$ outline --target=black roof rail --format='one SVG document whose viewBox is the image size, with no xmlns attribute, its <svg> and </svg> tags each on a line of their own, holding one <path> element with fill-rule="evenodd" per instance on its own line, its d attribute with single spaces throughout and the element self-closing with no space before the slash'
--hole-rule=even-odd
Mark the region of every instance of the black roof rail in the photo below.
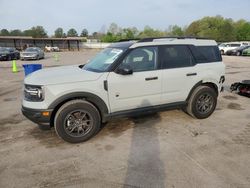
<svg viewBox="0 0 250 188">
<path fill-rule="evenodd" d="M 121 39 L 117 42 L 123 42 L 134 41 L 138 41 L 142 39 L 139 38 L 133 38 L 129 39 Z"/>
<path fill-rule="evenodd" d="M 145 38 L 138 41 L 139 42 L 151 42 L 156 39 L 172 39 L 170 38 L 179 39 L 198 39 L 209 40 L 209 38 L 198 37 L 190 36 L 168 36 L 166 37 L 159 37 Z"/>
</svg>

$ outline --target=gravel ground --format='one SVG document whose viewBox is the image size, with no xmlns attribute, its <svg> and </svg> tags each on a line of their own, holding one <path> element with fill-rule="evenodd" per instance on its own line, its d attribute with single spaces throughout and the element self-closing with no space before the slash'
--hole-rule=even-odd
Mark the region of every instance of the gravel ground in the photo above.
<svg viewBox="0 0 250 188">
<path fill-rule="evenodd" d="M 118 119 L 110 122 L 93 138 L 85 143 L 77 144 L 68 144 L 57 137 L 54 130 L 42 131 L 34 124 L 21 115 L 20 109 L 21 105 L 23 74 L 22 64 L 31 63 L 41 63 L 45 67 L 49 67 L 73 64 L 83 64 L 98 51 L 95 50 L 88 50 L 81 52 L 66 52 L 58 53 L 59 61 L 55 60 L 53 53 L 47 53 L 44 60 L 23 62 L 17 61 L 19 73 L 11 73 L 11 62 L 0 62 L 0 183 L 0 187 L 168 187 L 172 188 L 177 187 L 215 187 L 226 188 L 230 187 L 249 188 L 250 186 L 250 99 L 229 92 L 229 87 L 231 83 L 250 78 L 250 57 L 223 57 L 226 67 L 226 90 L 219 96 L 217 109 L 210 118 L 203 120 L 194 119 L 179 110 L 167 111 L 142 117 Z"/>
</svg>

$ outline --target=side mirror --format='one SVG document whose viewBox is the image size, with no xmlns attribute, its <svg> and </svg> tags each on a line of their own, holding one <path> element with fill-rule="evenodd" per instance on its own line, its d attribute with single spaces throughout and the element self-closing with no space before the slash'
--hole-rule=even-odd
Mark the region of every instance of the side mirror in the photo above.
<svg viewBox="0 0 250 188">
<path fill-rule="evenodd" d="M 116 70 L 115 72 L 118 74 L 125 75 L 129 75 L 133 74 L 133 72 L 132 68 L 128 65 L 122 65 L 124 66 L 119 66 Z"/>
</svg>

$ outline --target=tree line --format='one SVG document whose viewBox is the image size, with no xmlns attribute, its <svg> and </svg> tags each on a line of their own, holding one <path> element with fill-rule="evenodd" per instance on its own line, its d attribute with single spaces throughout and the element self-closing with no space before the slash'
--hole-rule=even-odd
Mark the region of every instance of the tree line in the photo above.
<svg viewBox="0 0 250 188">
<path fill-rule="evenodd" d="M 8 31 L 7 29 L 1 29 L 0 32 L 0 36 L 30 36 L 34 38 L 48 38 L 48 35 L 46 31 L 43 26 L 36 26 L 27 30 L 21 31 L 20 29 L 16 29 Z M 79 37 L 77 36 L 83 37 L 87 37 L 88 35 L 88 30 L 84 28 L 79 36 L 77 32 L 74 28 L 69 29 L 66 34 L 63 29 L 63 28 L 60 27 L 56 29 L 53 36 L 52 37 L 60 38 L 73 37 Z"/>
<path fill-rule="evenodd" d="M 177 25 L 173 25 L 169 26 L 166 30 L 155 29 L 149 26 L 145 26 L 143 30 L 139 31 L 136 27 L 132 27 L 124 28 L 120 27 L 115 23 L 110 24 L 110 25 L 106 32 L 93 32 L 91 35 L 93 38 L 98 39 L 103 42 L 114 42 L 122 40 L 131 39 L 137 39 L 151 37 L 178 36 L 188 36 L 210 38 L 215 40 L 219 42 L 228 41 L 250 41 L 250 22 L 243 19 L 235 21 L 229 18 L 224 18 L 221 16 L 215 16 L 213 17 L 205 17 L 201 19 L 194 21 L 189 25 L 184 27 L 181 27 Z M 31 36 L 35 38 L 39 38 L 48 37 L 47 33 L 42 26 L 37 26 L 30 29 L 22 31 L 17 29 L 9 31 L 7 29 L 3 29 L 0 31 L 0 35 L 5 36 Z M 85 27 L 80 34 L 80 36 L 74 28 L 69 29 L 66 34 L 63 29 L 60 27 L 55 30 L 53 37 L 61 38 L 68 37 L 89 37 L 89 32 Z"/>
</svg>

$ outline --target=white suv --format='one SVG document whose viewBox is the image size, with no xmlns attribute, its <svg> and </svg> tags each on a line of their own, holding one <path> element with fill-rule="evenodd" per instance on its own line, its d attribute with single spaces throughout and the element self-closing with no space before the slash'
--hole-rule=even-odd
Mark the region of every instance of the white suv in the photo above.
<svg viewBox="0 0 250 188">
<path fill-rule="evenodd" d="M 225 68 L 216 42 L 212 40 L 189 38 L 148 38 L 137 41 L 131 41 L 115 43 L 102 51 L 86 64 L 78 66 L 65 66 L 40 70 L 26 77 L 24 81 L 24 98 L 22 104 L 22 111 L 25 116 L 42 127 L 54 126 L 57 134 L 66 141 L 74 143 L 85 141 L 89 139 L 99 131 L 101 124 L 106 122 L 111 118 L 115 117 L 134 116 L 144 113 L 154 112 L 169 109 L 182 109 L 192 116 L 201 119 L 209 117 L 216 108 L 218 94 L 223 89 L 222 85 L 225 79 Z"/>
</svg>

